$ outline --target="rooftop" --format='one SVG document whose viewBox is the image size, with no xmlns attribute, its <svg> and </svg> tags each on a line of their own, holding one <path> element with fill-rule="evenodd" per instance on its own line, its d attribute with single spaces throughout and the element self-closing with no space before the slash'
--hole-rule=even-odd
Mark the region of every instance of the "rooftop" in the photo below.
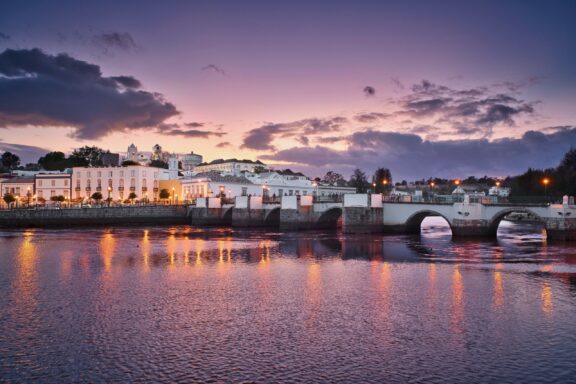
<svg viewBox="0 0 576 384">
<path fill-rule="evenodd" d="M 238 163 L 253 164 L 265 166 L 263 165 L 265 164 L 258 160 L 254 161 L 246 159 L 239 159 L 234 158 L 230 159 L 217 159 L 210 162 L 203 162 L 197 166 L 212 165 L 230 163 Z"/>
<path fill-rule="evenodd" d="M 254 184 L 244 176 L 238 176 L 226 175 L 224 176 L 217 172 L 212 171 L 210 172 L 206 172 L 200 173 L 195 175 L 192 179 L 203 178 L 207 178 L 215 182 L 226 182 L 230 183 L 249 184 Z"/>
</svg>

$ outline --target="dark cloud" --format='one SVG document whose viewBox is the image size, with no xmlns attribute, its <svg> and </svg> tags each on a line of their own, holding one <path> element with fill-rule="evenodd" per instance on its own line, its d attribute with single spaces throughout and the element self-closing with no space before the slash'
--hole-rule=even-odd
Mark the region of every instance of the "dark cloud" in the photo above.
<svg viewBox="0 0 576 384">
<path fill-rule="evenodd" d="M 127 76 L 103 77 L 99 66 L 79 60 L 65 54 L 53 55 L 47 54 L 38 49 L 24 50 L 13 50 L 9 49 L 0 54 L 0 127 L 35 126 L 47 126 L 74 127 L 73 137 L 84 139 L 98 139 L 112 132 L 155 127 L 171 117 L 179 114 L 175 106 L 167 101 L 159 94 L 136 89 L 141 85 L 137 79 Z"/>
<path fill-rule="evenodd" d="M 500 92 L 502 86 L 484 87 L 479 87 L 467 89 L 453 89 L 445 86 L 434 84 L 426 79 L 411 87 L 411 93 L 397 102 L 400 108 L 396 116 L 407 116 L 414 119 L 434 119 L 435 124 L 441 124 L 451 126 L 455 133 L 479 134 L 487 138 L 491 137 L 494 127 L 501 125 L 516 126 L 516 119 L 520 117 L 535 114 L 535 106 L 538 102 L 527 102 L 518 98 L 517 96 Z M 465 129 L 461 127 L 472 127 Z"/>
<path fill-rule="evenodd" d="M 370 86 L 367 86 L 363 88 L 363 93 L 368 97 L 374 96 L 376 94 L 376 90 L 374 87 Z"/>
<path fill-rule="evenodd" d="M 217 146 L 215 147 L 220 148 L 229 148 L 234 146 L 229 142 L 221 142 L 215 145 Z"/>
<path fill-rule="evenodd" d="M 45 148 L 35 146 L 31 146 L 27 145 L 6 143 L 0 139 L 0 152 L 10 152 L 15 154 L 19 156 L 21 160 L 21 165 L 24 165 L 28 163 L 35 163 L 42 156 L 51 151 Z"/>
<path fill-rule="evenodd" d="M 364 113 L 358 114 L 354 116 L 354 120 L 355 120 L 361 123 L 374 123 L 387 118 L 390 115 L 383 113 L 375 112 L 372 112 L 368 113 Z"/>
<path fill-rule="evenodd" d="M 201 130 L 193 129 L 181 129 L 180 125 L 176 124 L 160 124 L 158 127 L 158 133 L 165 135 L 172 136 L 179 136 L 189 138 L 200 138 L 221 137 L 227 134 L 226 132 L 218 131 Z"/>
<path fill-rule="evenodd" d="M 288 138 L 293 137 L 302 142 L 302 137 L 307 136 L 306 142 L 308 143 L 311 136 L 317 135 L 329 132 L 335 132 L 340 130 L 342 125 L 349 121 L 343 117 L 333 117 L 335 118 L 320 119 L 316 118 L 306 119 L 288 123 L 269 123 L 249 131 L 244 138 L 242 148 L 258 150 L 274 150 L 273 141 L 277 138 Z"/>
<path fill-rule="evenodd" d="M 211 64 L 207 65 L 202 68 L 201 67 L 201 71 L 211 71 L 221 75 L 224 76 L 226 75 L 226 72 L 220 67 L 214 64 Z"/>
<path fill-rule="evenodd" d="M 190 128 L 199 128 L 204 126 L 206 124 L 204 123 L 195 122 L 191 122 L 189 123 L 185 123 L 184 125 Z"/>
<path fill-rule="evenodd" d="M 11 38 L 11 36 L 7 34 L 0 32 L 0 40 L 10 40 Z"/>
<path fill-rule="evenodd" d="M 565 127 L 552 133 L 529 131 L 519 138 L 508 138 L 490 141 L 485 139 L 431 141 L 423 140 L 417 135 L 369 130 L 355 133 L 348 137 L 348 149 L 340 151 L 321 146 L 293 148 L 281 151 L 273 155 L 261 156 L 266 160 L 291 163 L 294 168 L 299 167 L 320 172 L 324 168 L 329 168 L 339 172 L 351 172 L 354 168 L 359 167 L 371 173 L 378 167 L 385 166 L 391 169 L 396 179 L 417 179 L 425 177 L 465 177 L 471 175 L 483 175 L 504 176 L 524 172 L 528 167 L 539 168 L 556 166 L 566 151 L 576 145 L 576 127 Z"/>
<path fill-rule="evenodd" d="M 390 78 L 390 82 L 394 88 L 395 90 L 399 90 L 401 91 L 405 90 L 405 86 L 404 85 L 399 78 L 395 77 L 391 77 L 393 78 Z"/>
<path fill-rule="evenodd" d="M 102 49 L 104 53 L 109 53 L 112 51 L 131 51 L 138 50 L 139 48 L 131 34 L 126 32 L 105 32 L 92 36 L 92 40 L 94 44 Z"/>
</svg>

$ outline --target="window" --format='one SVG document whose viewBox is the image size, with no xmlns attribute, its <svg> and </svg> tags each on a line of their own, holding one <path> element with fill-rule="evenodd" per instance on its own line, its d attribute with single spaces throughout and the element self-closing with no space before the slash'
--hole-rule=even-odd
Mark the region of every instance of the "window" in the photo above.
<svg viewBox="0 0 576 384">
<path fill-rule="evenodd" d="M 119 187 L 124 187 L 124 179 L 120 179 L 119 182 Z"/>
<path fill-rule="evenodd" d="M 97 187 L 100 188 L 101 188 L 101 179 L 98 179 L 97 182 Z"/>
<path fill-rule="evenodd" d="M 42 180 L 38 180 L 38 186 L 42 186 Z"/>
<path fill-rule="evenodd" d="M 130 187 L 135 187 L 135 178 L 131 178 L 130 185 Z"/>
<path fill-rule="evenodd" d="M 242 187 L 242 196 L 247 196 L 247 189 L 249 188 L 245 187 Z"/>
<path fill-rule="evenodd" d="M 37 197 L 40 199 L 44 198 L 43 197 L 43 191 L 39 190 L 41 191 L 38 191 Z"/>
<path fill-rule="evenodd" d="M 77 173 L 77 177 L 80 178 L 81 177 L 81 173 L 79 170 Z"/>
<path fill-rule="evenodd" d="M 66 178 L 64 181 L 64 186 L 68 187 L 66 186 L 68 186 L 68 181 Z"/>
<path fill-rule="evenodd" d="M 80 181 L 78 178 L 76 181 L 76 187 L 79 188 L 80 188 L 81 184 L 80 185 Z"/>
<path fill-rule="evenodd" d="M 98 171 L 97 173 L 97 177 L 101 177 L 101 171 Z"/>
<path fill-rule="evenodd" d="M 69 192 L 68 190 L 64 190 L 64 195 L 67 199 Z"/>
<path fill-rule="evenodd" d="M 51 197 L 56 196 L 56 194 L 55 190 L 51 190 L 50 195 Z"/>
<path fill-rule="evenodd" d="M 53 188 L 56 184 L 56 181 L 55 180 L 51 180 L 51 185 Z"/>
<path fill-rule="evenodd" d="M 113 176 L 113 172 L 111 171 L 109 171 L 109 177 L 112 178 Z"/>
<path fill-rule="evenodd" d="M 293 190 L 289 190 L 289 196 L 293 196 Z"/>
<path fill-rule="evenodd" d="M 91 177 L 91 173 L 89 170 L 87 173 L 87 178 L 90 178 Z"/>
<path fill-rule="evenodd" d="M 136 173 L 136 171 L 135 170 L 131 170 L 131 177 L 135 177 Z"/>
<path fill-rule="evenodd" d="M 110 179 L 108 181 L 108 186 L 111 187 L 113 186 L 113 181 L 114 180 Z"/>
<path fill-rule="evenodd" d="M 91 185 L 91 181 L 89 178 L 87 181 L 87 187 L 90 187 Z"/>
<path fill-rule="evenodd" d="M 124 171 L 120 171 L 120 177 L 124 177 Z"/>
</svg>

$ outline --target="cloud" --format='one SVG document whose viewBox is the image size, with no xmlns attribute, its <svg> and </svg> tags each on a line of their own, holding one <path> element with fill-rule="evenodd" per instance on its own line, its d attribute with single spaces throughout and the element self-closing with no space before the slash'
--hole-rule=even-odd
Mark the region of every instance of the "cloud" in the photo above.
<svg viewBox="0 0 576 384">
<path fill-rule="evenodd" d="M 0 32 L 0 40 L 10 40 L 11 38 L 11 36 L 5 33 Z"/>
<path fill-rule="evenodd" d="M 395 77 L 391 77 L 393 78 L 390 78 L 390 82 L 396 91 L 401 91 L 405 90 L 405 86 L 404 85 L 399 78 Z"/>
<path fill-rule="evenodd" d="M 39 158 L 49 152 L 51 150 L 44 148 L 35 146 L 31 146 L 27 145 L 6 143 L 0 140 L 0 152 L 11 152 L 19 156 L 21 160 L 21 165 L 24 165 L 28 163 L 36 163 Z"/>
<path fill-rule="evenodd" d="M 220 67 L 214 64 L 210 64 L 201 68 L 201 71 L 211 71 L 223 76 L 226 76 L 226 72 Z"/>
<path fill-rule="evenodd" d="M 515 126 L 517 118 L 536 114 L 535 105 L 539 102 L 527 102 L 518 98 L 515 94 L 502 93 L 500 88 L 504 87 L 508 89 L 518 89 L 525 85 L 514 84 L 496 85 L 489 87 L 480 87 L 465 89 L 454 89 L 433 83 L 427 80 L 423 80 L 411 87 L 411 93 L 395 102 L 401 108 L 395 113 L 395 117 L 407 117 L 421 121 L 426 121 L 451 127 L 454 133 L 461 134 L 478 134 L 489 139 L 493 133 L 493 129 L 498 126 Z M 473 127 L 464 129 L 461 127 Z"/>
<path fill-rule="evenodd" d="M 361 123 L 374 123 L 384 119 L 388 118 L 390 115 L 383 113 L 375 112 L 371 112 L 369 113 L 364 113 L 358 114 L 354 116 L 354 120 L 355 120 Z"/>
<path fill-rule="evenodd" d="M 190 128 L 199 128 L 204 126 L 206 124 L 204 123 L 195 122 L 191 122 L 189 123 L 185 123 L 184 125 Z"/>
<path fill-rule="evenodd" d="M 330 132 L 336 132 L 340 130 L 343 124 L 349 121 L 343 117 L 335 117 L 326 119 L 312 118 L 286 123 L 269 123 L 257 128 L 252 129 L 245 135 L 242 148 L 258 150 L 274 150 L 273 141 L 277 138 L 295 138 L 306 145 L 309 143 L 310 137 Z M 306 139 L 302 139 L 305 135 Z"/>
<path fill-rule="evenodd" d="M 73 136 L 79 139 L 97 139 L 114 132 L 155 127 L 179 113 L 174 105 L 164 100 L 162 94 L 149 92 L 138 89 L 141 85 L 137 79 L 129 76 L 103 77 L 99 66 L 76 59 L 66 54 L 50 55 L 38 49 L 22 50 L 7 49 L 0 54 L 0 127 L 44 126 L 51 127 L 74 127 Z"/>
<path fill-rule="evenodd" d="M 215 145 L 217 146 L 215 147 L 220 148 L 229 148 L 234 146 L 229 142 L 221 142 Z"/>
<path fill-rule="evenodd" d="M 226 132 L 218 131 L 201 130 L 193 129 L 181 129 L 180 125 L 176 124 L 160 124 L 158 127 L 158 133 L 163 135 L 174 136 L 179 136 L 189 138 L 200 138 L 221 137 L 227 134 Z"/>
<path fill-rule="evenodd" d="M 376 94 L 376 90 L 374 87 L 370 86 L 367 86 L 363 88 L 363 93 L 368 97 L 374 96 Z"/>
<path fill-rule="evenodd" d="M 126 32 L 106 32 L 92 36 L 92 41 L 97 47 L 101 48 L 104 53 L 107 54 L 111 53 L 111 51 L 131 51 L 138 50 L 139 48 L 131 34 Z"/>
<path fill-rule="evenodd" d="M 343 173 L 350 172 L 357 166 L 371 173 L 378 167 L 389 167 L 396 179 L 417 179 L 429 177 L 465 177 L 471 175 L 483 175 L 502 176 L 524 172 L 528 167 L 539 168 L 556 166 L 566 151 L 576 145 L 576 127 L 568 126 L 551 133 L 529 131 L 519 138 L 508 138 L 490 141 L 486 139 L 428 141 L 415 134 L 387 132 L 368 130 L 357 132 L 349 136 L 347 150 L 335 150 L 324 146 L 306 147 L 297 147 L 280 151 L 273 155 L 267 155 L 260 157 L 265 160 L 291 163 L 293 168 L 303 168 L 321 173 L 327 168 Z"/>
</svg>

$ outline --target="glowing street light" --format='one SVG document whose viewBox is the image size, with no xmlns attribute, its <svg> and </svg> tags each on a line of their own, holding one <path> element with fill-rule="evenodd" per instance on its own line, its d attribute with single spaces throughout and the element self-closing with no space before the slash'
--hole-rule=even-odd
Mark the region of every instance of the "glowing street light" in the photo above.
<svg viewBox="0 0 576 384">
<path fill-rule="evenodd" d="M 434 188 L 435 184 L 433 181 L 431 182 L 430 183 L 430 187 L 433 188 Z"/>
<path fill-rule="evenodd" d="M 499 187 L 501 183 L 499 182 L 501 181 L 496 181 L 495 185 L 497 186 L 495 187 Z"/>
<path fill-rule="evenodd" d="M 174 193 L 175 195 L 175 188 L 173 187 L 171 188 L 172 192 L 172 202 L 174 205 L 175 198 Z"/>
<path fill-rule="evenodd" d="M 459 183 L 461 183 L 459 179 L 456 179 L 454 182 L 454 184 L 457 186 L 461 184 Z"/>
<path fill-rule="evenodd" d="M 111 200 L 110 195 L 111 195 L 112 187 L 109 186 L 107 189 L 108 193 L 108 199 L 107 197 L 108 203 L 108 207 L 110 207 Z"/>
<path fill-rule="evenodd" d="M 547 196 L 547 187 L 550 181 L 548 178 L 544 178 L 542 181 L 543 185 L 544 183 L 545 191 L 545 196 Z"/>
</svg>

